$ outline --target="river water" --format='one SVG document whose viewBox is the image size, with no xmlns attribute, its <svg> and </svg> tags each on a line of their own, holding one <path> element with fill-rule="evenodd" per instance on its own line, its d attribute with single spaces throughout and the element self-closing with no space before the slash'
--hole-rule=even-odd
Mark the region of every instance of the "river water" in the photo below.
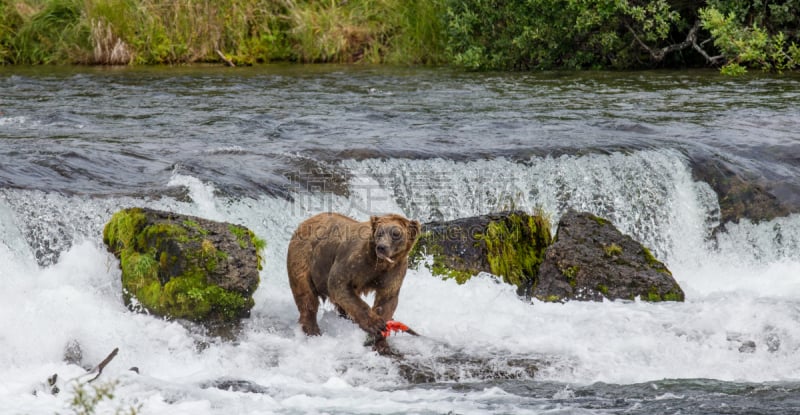
<svg viewBox="0 0 800 415">
<path fill-rule="evenodd" d="M 135 408 L 140 413 L 200 414 L 271 413 L 795 414 L 800 406 L 800 214 L 755 223 L 746 219 L 720 227 L 720 201 L 712 187 L 692 173 L 698 160 L 721 159 L 737 174 L 757 181 L 783 204 L 800 206 L 800 77 L 759 75 L 731 80 L 710 72 L 476 74 L 440 69 L 319 66 L 267 66 L 250 68 L 0 68 L 0 374 L 0 413 L 29 414 L 71 413 L 77 380 L 115 348 L 120 351 L 95 383 L 115 390 L 114 397 L 98 404 L 100 414 Z M 418 338 L 400 334 L 389 339 L 404 359 L 383 358 L 363 346 L 364 334 L 326 305 L 319 315 L 324 336 L 307 339 L 300 331 L 286 275 L 285 251 L 297 223 L 317 212 L 335 210 L 363 220 L 374 213 L 399 212 L 422 221 L 460 218 L 510 208 L 542 209 L 556 219 L 570 207 L 602 215 L 645 244 L 667 264 L 686 293 L 685 303 L 614 302 L 553 304 L 517 299 L 514 289 L 482 274 L 462 285 L 431 276 L 424 268 L 409 270 L 395 317 L 424 335 Z M 119 265 L 102 244 L 101 229 L 116 209 L 145 206 L 247 225 L 268 243 L 254 310 L 235 340 L 220 340 L 190 325 L 129 311 L 122 303 Z M 59 393 L 53 395 L 45 380 L 56 372 Z"/>
</svg>

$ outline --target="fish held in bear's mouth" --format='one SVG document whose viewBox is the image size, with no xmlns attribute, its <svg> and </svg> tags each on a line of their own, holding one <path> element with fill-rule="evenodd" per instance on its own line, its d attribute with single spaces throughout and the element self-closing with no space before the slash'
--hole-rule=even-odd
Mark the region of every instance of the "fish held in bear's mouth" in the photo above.
<svg viewBox="0 0 800 415">
<path fill-rule="evenodd" d="M 395 262 L 394 260 L 387 256 L 379 254 L 377 254 L 377 257 L 382 260 L 384 260 L 391 264 L 394 264 Z"/>
</svg>

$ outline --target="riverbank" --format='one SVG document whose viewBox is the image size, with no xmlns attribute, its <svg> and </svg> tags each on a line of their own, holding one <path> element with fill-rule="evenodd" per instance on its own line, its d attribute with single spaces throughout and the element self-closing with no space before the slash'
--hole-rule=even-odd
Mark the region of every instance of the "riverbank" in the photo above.
<svg viewBox="0 0 800 415">
<path fill-rule="evenodd" d="M 756 1 L 730 2 L 710 0 L 703 9 L 691 2 L 653 1 L 642 7 L 631 1 L 612 2 L 583 0 L 564 6 L 552 0 L 510 1 L 499 7 L 489 1 L 421 0 L 240 0 L 198 1 L 110 0 L 0 0 L 0 64 L 75 64 L 134 65 L 215 62 L 237 65 L 274 62 L 335 63 L 444 64 L 475 70 L 511 70 L 603 68 L 632 69 L 663 67 L 722 67 L 725 73 L 740 74 L 750 67 L 778 72 L 797 68 L 800 61 L 799 32 L 800 1 L 787 1 L 764 10 Z"/>
</svg>

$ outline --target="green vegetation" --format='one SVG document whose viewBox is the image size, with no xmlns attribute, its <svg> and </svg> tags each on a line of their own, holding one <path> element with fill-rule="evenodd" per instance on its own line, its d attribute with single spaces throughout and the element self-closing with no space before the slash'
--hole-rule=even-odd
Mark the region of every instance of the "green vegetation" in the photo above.
<svg viewBox="0 0 800 415">
<path fill-rule="evenodd" d="M 444 254 L 441 245 L 441 235 L 438 237 L 429 231 L 421 234 L 418 241 L 412 248 L 409 254 L 409 267 L 416 267 L 422 263 L 433 275 L 447 279 L 453 279 L 459 284 L 463 284 L 480 271 L 477 270 L 469 271 L 461 269 L 457 269 L 453 266 L 449 266 L 446 262 L 448 258 Z M 423 262 L 426 256 L 431 256 L 431 262 Z M 460 259 L 457 257 L 453 258 L 449 258 L 451 261 Z"/>
<path fill-rule="evenodd" d="M 662 262 L 655 258 L 655 257 L 649 249 L 645 247 L 642 247 L 642 254 L 647 264 L 653 269 L 657 271 L 668 275 L 672 275 L 668 269 Z"/>
<path fill-rule="evenodd" d="M 102 407 L 104 403 L 109 403 L 115 399 L 115 392 L 118 382 L 114 381 L 101 384 L 86 383 L 75 380 L 72 384 L 72 397 L 69 403 L 69 410 L 76 415 L 92 415 L 96 413 L 105 413 L 112 408 Z M 114 413 L 122 415 L 135 415 L 141 411 L 142 404 L 135 405 L 129 405 L 121 404 L 122 406 L 117 407 Z"/>
<path fill-rule="evenodd" d="M 609 289 L 607 285 L 603 284 L 597 284 L 596 289 L 598 291 L 604 295 L 604 296 L 608 296 L 609 292 Z"/>
<path fill-rule="evenodd" d="M 603 247 L 604 253 L 606 257 L 614 257 L 622 254 L 623 251 L 621 247 L 614 243 L 609 244 L 611 245 L 605 246 Z"/>
<path fill-rule="evenodd" d="M 658 0 L 647 2 L 636 0 L 607 1 L 603 0 L 514 0 L 502 3 L 490 0 L 447 1 L 448 52 L 454 64 L 470 69 L 615 68 L 622 69 L 664 66 L 681 67 L 725 64 L 723 73 L 732 74 L 744 73 L 745 66 L 778 71 L 797 68 L 800 63 L 798 21 L 800 14 L 800 0 L 787 0 L 775 2 L 752 0 L 693 2 Z M 713 40 L 713 46 L 706 43 Z"/>
<path fill-rule="evenodd" d="M 540 212 L 535 215 L 524 215 L 513 213 L 502 220 L 489 223 L 484 234 L 476 235 L 476 239 L 482 240 L 486 245 L 487 257 L 492 273 L 503 277 L 505 282 L 522 288 L 527 281 L 534 279 L 538 273 L 538 269 L 544 258 L 544 252 L 551 243 L 551 226 L 548 218 Z"/>
<path fill-rule="evenodd" d="M 574 265 L 561 270 L 563 275 L 566 277 L 571 287 L 575 288 L 577 284 L 576 278 L 580 270 L 580 266 Z"/>
<path fill-rule="evenodd" d="M 443 13 L 445 2 L 440 0 L 221 0 L 217 1 L 197 0 L 0 0 L 0 62 L 14 64 L 78 63 L 83 64 L 170 64 L 220 61 L 220 53 L 235 64 L 249 64 L 279 61 L 306 62 L 340 62 L 443 63 Z"/>
<path fill-rule="evenodd" d="M 750 68 L 780 72 L 797 69 L 800 64 L 800 0 L 767 1 L 751 0 L 691 2 L 670 0 L 566 0 L 267 0 L 0 0 L 0 62 L 10 64 L 169 64 L 230 61 L 236 64 L 275 62 L 310 62 L 420 64 L 448 64 L 471 70 L 522 70 L 564 68 L 632 68 L 721 66 L 724 74 L 742 74 Z"/>
<path fill-rule="evenodd" d="M 266 242 L 255 235 L 255 233 L 248 229 L 243 227 L 231 224 L 227 227 L 231 233 L 236 236 L 239 246 L 244 249 L 250 244 L 254 247 L 258 262 L 257 266 L 258 270 L 262 270 L 262 266 L 263 258 L 261 253 L 266 247 Z"/>
<path fill-rule="evenodd" d="M 288 58 L 289 52 L 285 34 L 288 28 L 281 18 L 282 2 L 263 0 L 178 1 L 136 0 L 0 0 L 0 27 L 4 28 L 0 40 L 0 54 L 6 62 L 16 64 L 65 63 L 114 64 L 153 64 L 218 61 L 217 49 L 230 54 L 229 58 L 238 63 L 251 63 Z"/>
<path fill-rule="evenodd" d="M 746 72 L 746 67 L 780 72 L 797 68 L 800 63 L 800 47 L 797 43 L 799 34 L 797 30 L 800 19 L 800 1 L 765 2 L 757 1 L 724 1 L 717 0 L 708 2 L 708 8 L 698 10 L 705 29 L 709 31 L 714 40 L 714 44 L 727 59 L 727 63 L 722 69 L 723 74 L 738 75 Z"/>
<path fill-rule="evenodd" d="M 561 302 L 562 298 L 557 295 L 550 295 L 543 299 L 543 301 L 548 302 Z"/>
<path fill-rule="evenodd" d="M 513 211 L 500 219 L 489 221 L 481 233 L 473 234 L 463 233 L 463 229 L 457 227 L 438 233 L 428 231 L 423 233 L 409 255 L 411 267 L 422 264 L 426 255 L 432 257 L 431 261 L 423 264 L 435 275 L 453 279 L 462 284 L 481 271 L 487 271 L 502 278 L 504 282 L 517 286 L 521 292 L 529 286 L 537 276 L 539 265 L 543 262 L 545 249 L 552 243 L 549 218 L 541 212 L 531 215 Z M 465 254 L 463 250 L 469 250 L 471 254 Z M 476 260 L 477 256 L 486 260 Z"/>
<path fill-rule="evenodd" d="M 646 299 L 646 301 L 652 302 L 671 301 L 675 301 L 680 302 L 684 301 L 684 296 L 682 292 L 679 287 L 673 287 L 673 290 L 667 292 L 662 295 L 659 295 L 659 291 L 657 287 L 651 287 L 648 292 Z"/>
<path fill-rule="evenodd" d="M 193 221 L 185 221 L 181 224 L 162 223 L 148 224 L 145 214 L 137 207 L 116 212 L 105 227 L 103 235 L 104 241 L 120 259 L 126 303 L 130 302 L 132 297 L 151 311 L 160 315 L 197 321 L 209 319 L 233 320 L 254 306 L 253 299 L 208 283 L 207 275 L 215 270 L 220 262 L 227 260 L 228 254 L 217 249 L 211 241 L 205 238 L 208 233 Z M 259 253 L 265 244 L 248 230 L 240 227 L 230 226 L 237 229 L 235 235 L 241 244 L 244 237 L 247 243 L 252 243 Z M 197 247 L 196 251 L 185 250 L 183 259 L 173 254 L 172 240 Z"/>
<path fill-rule="evenodd" d="M 644 41 L 659 42 L 668 40 L 671 28 L 679 23 L 679 15 L 663 0 L 648 2 L 643 5 L 628 1 L 580 0 L 563 1 L 551 0 L 527 0 L 509 1 L 503 6 L 491 0 L 467 0 L 452 3 L 448 10 L 448 49 L 456 64 L 473 69 L 532 69 L 605 67 L 620 68 L 636 66 L 642 50 L 632 45 L 635 30 Z"/>
</svg>

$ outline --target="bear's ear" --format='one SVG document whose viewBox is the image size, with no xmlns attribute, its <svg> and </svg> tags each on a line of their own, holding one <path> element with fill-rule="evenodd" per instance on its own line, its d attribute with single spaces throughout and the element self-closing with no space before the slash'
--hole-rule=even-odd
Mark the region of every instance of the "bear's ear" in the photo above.
<svg viewBox="0 0 800 415">
<path fill-rule="evenodd" d="M 372 235 L 374 235 L 377 229 L 380 219 L 380 217 L 376 216 L 371 216 L 370 219 L 371 223 Z"/>
<path fill-rule="evenodd" d="M 408 245 L 409 243 L 409 248 L 413 246 L 420 234 L 421 230 L 421 223 L 416 220 L 410 220 L 408 226 L 409 234 Z"/>
</svg>

